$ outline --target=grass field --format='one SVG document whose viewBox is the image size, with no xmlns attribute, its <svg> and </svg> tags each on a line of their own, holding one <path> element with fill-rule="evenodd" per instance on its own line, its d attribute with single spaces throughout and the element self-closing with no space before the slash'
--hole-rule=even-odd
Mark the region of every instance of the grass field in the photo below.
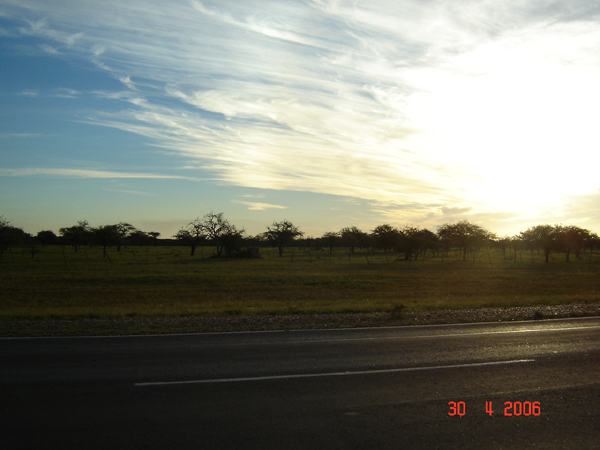
<svg viewBox="0 0 600 450">
<path fill-rule="evenodd" d="M 309 251 L 305 249 L 288 249 L 282 258 L 277 257 L 277 249 L 261 248 L 262 259 L 243 259 L 209 258 L 212 249 L 206 248 L 191 258 L 187 247 L 127 247 L 118 252 L 113 248 L 108 250 L 109 259 L 103 259 L 101 248 L 80 247 L 76 254 L 71 247 L 52 246 L 43 248 L 33 257 L 24 249 L 8 250 L 0 261 L 0 320 L 29 319 L 150 317 L 290 314 L 391 311 L 395 306 L 409 310 L 453 309 L 490 307 L 529 306 L 600 302 L 600 254 L 587 254 L 580 260 L 564 263 L 564 255 L 555 254 L 552 263 L 544 264 L 542 255 L 523 251 L 515 261 L 506 260 L 500 250 L 480 251 L 474 261 L 460 262 L 454 254 L 410 262 L 401 259 L 395 254 L 357 252 L 349 258 L 347 249 L 335 249 L 331 257 L 328 251 Z"/>
</svg>

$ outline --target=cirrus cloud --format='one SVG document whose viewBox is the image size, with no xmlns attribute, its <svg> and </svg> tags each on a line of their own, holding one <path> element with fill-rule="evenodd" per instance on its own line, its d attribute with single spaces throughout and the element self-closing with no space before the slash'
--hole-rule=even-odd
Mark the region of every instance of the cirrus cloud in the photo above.
<svg viewBox="0 0 600 450">
<path fill-rule="evenodd" d="M 43 40 L 43 46 L 62 58 L 86 61 L 122 84 L 121 91 L 94 90 L 95 95 L 120 106 L 90 112 L 84 122 L 123 130 L 151 139 L 154 145 L 173 155 L 172 167 L 198 164 L 221 183 L 254 188 L 303 191 L 356 197 L 374 202 L 376 210 L 417 221 L 442 219 L 449 210 L 473 215 L 535 219 L 551 211 L 566 210 L 569 196 L 594 194 L 599 186 L 594 174 L 600 158 L 595 148 L 595 107 L 600 101 L 599 14 L 595 3 L 580 0 L 563 4 L 528 0 L 521 2 L 374 1 L 365 3 L 337 1 L 134 1 L 81 2 L 6 0 L 3 15 L 22 22 L 21 34 Z M 35 97 L 38 91 L 25 90 L 20 94 Z M 255 209 L 275 206 L 248 203 Z"/>
</svg>

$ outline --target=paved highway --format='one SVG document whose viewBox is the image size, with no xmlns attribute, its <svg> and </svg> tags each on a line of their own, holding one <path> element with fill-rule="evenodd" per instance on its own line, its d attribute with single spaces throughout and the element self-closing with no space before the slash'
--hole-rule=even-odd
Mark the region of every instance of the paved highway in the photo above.
<svg viewBox="0 0 600 450">
<path fill-rule="evenodd" d="M 3 448 L 103 449 L 107 448 L 242 449 L 526 449 L 600 449 L 600 317 L 528 322 L 313 331 L 265 332 L 161 336 L 77 338 L 0 338 L 0 413 Z"/>
</svg>

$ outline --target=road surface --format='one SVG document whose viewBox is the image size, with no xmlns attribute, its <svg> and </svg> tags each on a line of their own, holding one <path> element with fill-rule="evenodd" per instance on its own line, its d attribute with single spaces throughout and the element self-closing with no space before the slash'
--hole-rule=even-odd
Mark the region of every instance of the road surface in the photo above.
<svg viewBox="0 0 600 450">
<path fill-rule="evenodd" d="M 339 330 L 316 330 L 159 336 L 60 338 L 0 338 L 2 447 L 9 449 L 105 449 L 109 448 L 190 449 L 583 449 L 600 448 L 600 317 L 526 322 Z"/>
</svg>

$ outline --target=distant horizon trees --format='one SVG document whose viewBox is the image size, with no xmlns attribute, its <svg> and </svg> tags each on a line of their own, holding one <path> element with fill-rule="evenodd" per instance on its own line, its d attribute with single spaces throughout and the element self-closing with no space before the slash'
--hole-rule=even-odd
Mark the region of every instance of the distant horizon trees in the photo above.
<svg viewBox="0 0 600 450">
<path fill-rule="evenodd" d="M 575 226 L 552 225 L 544 224 L 531 227 L 519 234 L 519 238 L 526 248 L 543 250 L 546 264 L 548 263 L 551 252 L 564 252 L 566 256 L 566 262 L 569 262 L 571 253 L 575 252 L 576 257 L 580 258 L 580 253 L 583 249 L 596 247 L 600 244 L 600 240 L 597 234 L 588 230 Z"/>
<path fill-rule="evenodd" d="M 378 249 L 387 254 L 392 252 L 402 254 L 408 262 L 430 252 L 443 255 L 453 248 L 457 257 L 465 261 L 471 252 L 475 259 L 478 248 L 489 247 L 500 248 L 507 260 L 506 250 L 511 249 L 513 253 L 512 259 L 516 261 L 518 249 L 544 253 L 544 262 L 549 263 L 551 253 L 564 253 L 566 263 L 571 260 L 572 254 L 579 260 L 583 252 L 600 248 L 600 239 L 596 233 L 574 225 L 546 224 L 535 225 L 513 236 L 500 237 L 479 225 L 464 220 L 441 224 L 434 233 L 428 229 L 407 225 L 399 229 L 389 224 L 380 224 L 368 232 L 353 226 L 326 232 L 320 237 L 304 237 L 304 233 L 288 220 L 276 221 L 266 227 L 266 231 L 253 236 L 244 236 L 245 230 L 239 230 L 224 217 L 224 213 L 211 212 L 192 221 L 171 237 L 183 245 L 190 246 L 190 252 L 193 257 L 197 247 L 210 246 L 215 249 L 215 256 L 259 256 L 258 247 L 269 245 L 277 248 L 279 256 L 283 255 L 285 248 L 296 245 L 319 249 L 328 248 L 330 255 L 335 247 L 348 247 L 349 258 L 357 249 Z M 160 232 L 145 232 L 126 222 L 91 227 L 87 220 L 78 221 L 74 226 L 60 228 L 58 236 L 49 230 L 39 231 L 35 237 L 13 225 L 0 215 L 0 258 L 10 248 L 22 245 L 30 245 L 32 257 L 37 251 L 35 247 L 58 244 L 73 246 L 75 253 L 83 245 L 98 245 L 103 247 L 103 255 L 107 258 L 107 248 L 116 246 L 118 252 L 123 245 L 157 245 Z"/>
<path fill-rule="evenodd" d="M 88 245 L 99 244 L 103 246 L 104 250 L 104 257 L 106 257 L 106 249 L 116 244 L 118 252 L 123 245 L 131 244 L 140 245 L 148 244 L 155 241 L 160 236 L 160 232 L 144 232 L 127 223 L 121 222 L 117 224 L 105 225 L 101 225 L 95 228 L 90 226 L 87 220 L 77 221 L 77 224 L 70 227 L 64 227 L 59 229 L 60 238 L 66 243 L 72 246 L 76 253 L 81 245 Z M 44 245 L 44 242 L 52 241 L 56 242 L 57 236 L 52 237 L 53 233 L 49 231 L 40 231 L 37 236 L 38 241 Z"/>
</svg>

